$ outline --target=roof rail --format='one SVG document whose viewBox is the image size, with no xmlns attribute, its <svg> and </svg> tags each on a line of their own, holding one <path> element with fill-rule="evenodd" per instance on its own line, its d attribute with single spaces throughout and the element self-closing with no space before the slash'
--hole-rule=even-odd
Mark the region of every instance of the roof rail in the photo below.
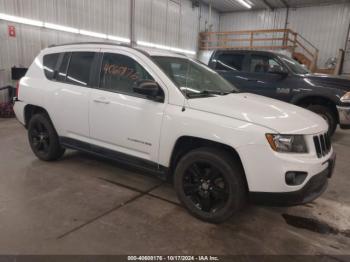
<svg viewBox="0 0 350 262">
<path fill-rule="evenodd" d="M 133 49 L 149 57 L 150 56 L 148 52 L 142 49 L 138 48 L 132 47 L 131 44 L 120 43 L 102 42 L 71 42 L 73 43 L 69 43 L 49 45 L 48 48 L 59 47 L 63 46 L 76 45 L 90 45 L 88 44 L 104 45 L 117 46 L 128 47 Z M 170 52 L 176 53 L 174 54 L 184 55 L 183 53 L 171 51 Z"/>
<path fill-rule="evenodd" d="M 48 48 L 58 47 L 62 46 L 77 45 L 87 45 L 92 44 L 101 45 L 105 45 L 120 46 L 131 47 L 131 45 L 130 44 L 120 43 L 102 42 L 70 42 L 72 43 L 57 44 L 49 45 Z"/>
</svg>

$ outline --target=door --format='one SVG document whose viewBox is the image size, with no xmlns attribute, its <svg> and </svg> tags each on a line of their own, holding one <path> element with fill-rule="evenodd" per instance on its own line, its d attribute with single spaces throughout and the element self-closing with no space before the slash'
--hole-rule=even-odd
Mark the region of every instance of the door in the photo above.
<svg viewBox="0 0 350 262">
<path fill-rule="evenodd" d="M 286 101 L 290 100 L 290 91 L 289 84 L 290 78 L 288 74 L 288 69 L 276 58 L 272 56 L 266 55 L 254 54 L 250 54 L 246 77 L 250 80 L 246 80 L 246 87 L 245 89 L 249 92 L 258 94 Z"/>
<path fill-rule="evenodd" d="M 249 80 L 247 73 L 245 69 L 247 66 L 247 60 L 248 56 L 241 52 L 219 52 L 216 56 L 210 63 L 210 67 L 214 68 L 217 72 L 242 92 L 246 92 L 247 85 Z"/>
<path fill-rule="evenodd" d="M 55 81 L 50 82 L 55 91 L 52 94 L 52 98 L 48 107 L 52 107 L 54 113 L 52 117 L 56 128 L 58 129 L 60 135 L 69 138 L 87 141 L 89 136 L 88 113 L 89 108 L 90 82 L 90 77 L 92 74 L 93 62 L 99 50 L 78 50 L 62 54 L 60 65 L 55 76 Z"/>
<path fill-rule="evenodd" d="M 140 158 L 156 162 L 157 158 L 162 120 L 165 106 L 165 102 L 158 102 L 150 100 L 146 96 L 135 93 L 133 89 L 140 80 L 154 80 L 160 83 L 147 65 L 147 61 L 142 61 L 142 58 L 138 57 L 134 54 L 129 54 L 122 51 L 115 53 L 115 51 L 103 50 L 102 65 L 100 72 L 99 87 L 92 90 L 90 98 L 90 114 L 89 118 L 90 126 L 90 135 L 96 145 L 129 155 Z M 163 87 L 161 92 L 165 95 L 167 90 Z"/>
</svg>

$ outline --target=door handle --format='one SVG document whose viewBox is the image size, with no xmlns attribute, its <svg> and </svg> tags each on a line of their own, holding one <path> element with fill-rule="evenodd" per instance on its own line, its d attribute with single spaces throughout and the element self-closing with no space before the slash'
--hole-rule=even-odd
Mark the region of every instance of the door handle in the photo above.
<svg viewBox="0 0 350 262">
<path fill-rule="evenodd" d="M 97 103 L 108 104 L 110 103 L 110 101 L 103 97 L 98 98 L 92 100 Z"/>
</svg>

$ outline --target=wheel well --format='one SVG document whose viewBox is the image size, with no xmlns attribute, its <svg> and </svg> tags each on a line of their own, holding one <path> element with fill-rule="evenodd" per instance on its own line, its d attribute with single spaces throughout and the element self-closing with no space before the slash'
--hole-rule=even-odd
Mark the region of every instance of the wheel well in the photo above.
<svg viewBox="0 0 350 262">
<path fill-rule="evenodd" d="M 310 105 L 318 105 L 325 106 L 331 109 L 333 113 L 336 117 L 337 122 L 339 122 L 337 110 L 336 105 L 333 101 L 327 98 L 316 96 L 311 96 L 309 97 L 305 97 L 299 100 L 295 103 L 297 105 L 305 108 Z"/>
<path fill-rule="evenodd" d="M 48 115 L 47 111 L 43 108 L 38 106 L 32 105 L 26 105 L 24 109 L 25 122 L 25 126 L 28 127 L 29 122 L 34 115 L 40 113 L 44 113 Z"/>
<path fill-rule="evenodd" d="M 209 147 L 221 149 L 225 151 L 230 154 L 233 160 L 238 162 L 244 173 L 244 168 L 241 159 L 239 155 L 235 149 L 227 145 L 217 142 L 201 138 L 194 137 L 188 136 L 183 136 L 177 140 L 172 153 L 170 164 L 170 170 L 172 175 L 177 164 L 181 158 L 189 152 L 195 149 L 203 147 Z M 244 180 L 247 191 L 248 190 L 248 186 L 245 174 L 244 175 Z"/>
</svg>

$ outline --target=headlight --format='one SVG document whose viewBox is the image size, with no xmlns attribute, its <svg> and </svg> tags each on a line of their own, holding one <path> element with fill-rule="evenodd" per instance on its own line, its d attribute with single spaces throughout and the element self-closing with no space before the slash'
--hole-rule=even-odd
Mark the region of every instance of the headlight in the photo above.
<svg viewBox="0 0 350 262">
<path fill-rule="evenodd" d="M 272 149 L 277 152 L 288 153 L 306 153 L 308 152 L 304 136 L 300 135 L 290 135 L 270 134 L 266 134 L 266 137 Z"/>
<path fill-rule="evenodd" d="M 342 96 L 340 100 L 341 100 L 341 102 L 345 103 L 349 103 L 350 101 L 350 92 L 348 92 L 343 96 Z"/>
</svg>

